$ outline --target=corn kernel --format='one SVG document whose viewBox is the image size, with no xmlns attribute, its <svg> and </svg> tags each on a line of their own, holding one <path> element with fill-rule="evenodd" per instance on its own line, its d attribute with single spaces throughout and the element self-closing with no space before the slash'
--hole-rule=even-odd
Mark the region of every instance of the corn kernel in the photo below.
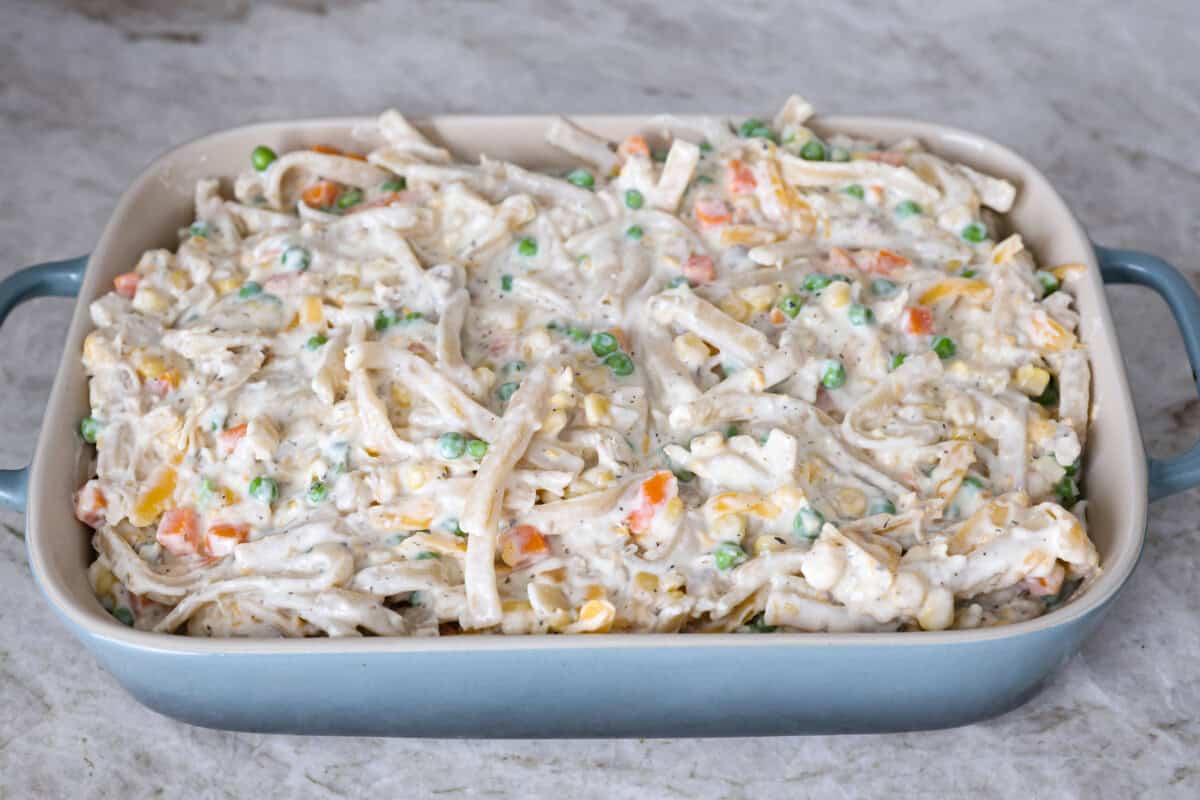
<svg viewBox="0 0 1200 800">
<path fill-rule="evenodd" d="M 729 514 L 718 517 L 712 524 L 711 529 L 714 538 L 724 541 L 739 542 L 744 534 L 746 527 L 745 521 L 739 514 Z"/>
<path fill-rule="evenodd" d="M 109 342 L 100 331 L 94 331 L 85 338 L 83 346 L 83 358 L 85 366 L 92 368 L 96 366 L 113 363 L 116 359 L 116 355 Z"/>
<path fill-rule="evenodd" d="M 796 507 L 804 501 L 805 496 L 802 490 L 794 486 L 781 486 L 772 492 L 770 496 L 771 502 L 783 509 Z"/>
<path fill-rule="evenodd" d="M 566 414 L 562 411 L 553 411 L 544 419 L 541 429 L 541 433 L 547 436 L 552 437 L 557 436 L 566 426 L 568 419 Z"/>
<path fill-rule="evenodd" d="M 708 347 L 700 337 L 693 333 L 689 332 L 676 337 L 673 341 L 673 349 L 678 359 L 690 368 L 694 369 L 698 368 L 709 358 L 710 354 Z"/>
<path fill-rule="evenodd" d="M 730 295 L 722 300 L 718 305 L 719 309 L 732 318 L 739 322 L 744 322 L 749 319 L 751 312 L 751 306 L 739 297 L 735 295 Z"/>
<path fill-rule="evenodd" d="M 141 378 L 145 380 L 152 380 L 157 379 L 163 375 L 167 368 L 165 360 L 159 356 L 153 355 L 141 355 L 136 362 L 136 370 Z"/>
<path fill-rule="evenodd" d="M 585 597 L 589 600 L 602 600 L 606 598 L 606 593 L 603 587 L 599 585 L 591 585 L 586 588 L 585 593 Z"/>
<path fill-rule="evenodd" d="M 116 581 L 115 577 L 111 571 L 105 568 L 101 568 L 97 574 L 95 582 L 95 589 L 97 594 L 102 596 L 110 593 Z"/>
<path fill-rule="evenodd" d="M 564 411 L 573 409 L 576 404 L 576 399 L 574 393 L 567 391 L 559 391 L 549 397 L 549 406 L 552 411 Z"/>
<path fill-rule="evenodd" d="M 410 407 L 412 402 L 411 394 L 405 386 L 393 383 L 390 388 L 390 398 L 393 405 L 399 407 Z"/>
<path fill-rule="evenodd" d="M 1017 388 L 1025 394 L 1033 397 L 1040 396 L 1045 390 L 1050 378 L 1050 373 L 1046 370 L 1027 363 L 1016 370 L 1014 378 Z"/>
<path fill-rule="evenodd" d="M 738 293 L 743 300 L 748 303 L 753 313 L 761 313 L 771 307 L 775 299 L 775 293 L 773 289 L 770 285 L 759 286 L 744 288 Z"/>
<path fill-rule="evenodd" d="M 831 284 L 822 291 L 822 305 L 829 310 L 836 310 L 846 307 L 850 301 L 850 286 L 846 283 L 838 281 Z"/>
<path fill-rule="evenodd" d="M 170 467 L 163 467 L 156 475 L 153 481 L 139 496 L 129 516 L 131 522 L 138 527 L 149 525 L 171 506 L 176 486 L 176 471 Z"/>
<path fill-rule="evenodd" d="M 320 325 L 324 322 L 322 301 L 320 297 L 315 295 L 310 295 L 303 298 L 301 310 L 301 318 L 303 323 L 309 327 L 315 327 Z"/>
<path fill-rule="evenodd" d="M 577 379 L 580 387 L 589 392 L 593 392 L 606 386 L 609 380 L 609 371 L 607 367 L 598 367 L 590 369 L 581 370 Z"/>
<path fill-rule="evenodd" d="M 151 287 L 139 286 L 132 302 L 133 307 L 137 310 L 147 314 L 159 313 L 166 310 L 170 304 L 168 298 L 159 291 Z"/>
<path fill-rule="evenodd" d="M 1064 282 L 1074 275 L 1082 273 L 1086 271 L 1086 267 L 1081 264 L 1064 264 L 1053 268 L 1049 270 L 1060 282 Z"/>
<path fill-rule="evenodd" d="M 224 296 L 238 289 L 241 285 L 241 281 L 233 277 L 219 278 L 214 280 L 214 287 L 220 296 Z"/>
<path fill-rule="evenodd" d="M 683 517 L 684 508 L 682 500 L 677 496 L 669 499 L 658 513 L 658 516 L 668 525 L 674 525 Z"/>
<path fill-rule="evenodd" d="M 172 270 L 167 273 L 168 281 L 173 287 L 181 291 L 189 288 L 189 278 L 187 273 L 182 270 Z"/>
<path fill-rule="evenodd" d="M 489 390 L 495 381 L 495 373 L 490 369 L 481 366 L 476 368 L 474 372 L 475 377 L 485 391 Z"/>
<path fill-rule="evenodd" d="M 659 582 L 658 577 L 652 573 L 644 572 L 637 572 L 634 577 L 634 583 L 637 588 L 648 593 L 653 593 L 658 590 Z"/>
<path fill-rule="evenodd" d="M 610 631 L 615 614 L 615 607 L 605 600 L 596 599 L 587 601 L 580 609 L 578 622 L 570 628 L 575 632 L 598 633 L 604 633 Z"/>
<path fill-rule="evenodd" d="M 584 408 L 587 424 L 592 427 L 603 426 L 611 424 L 610 402 L 607 397 L 594 393 L 590 393 L 584 397 Z"/>
</svg>

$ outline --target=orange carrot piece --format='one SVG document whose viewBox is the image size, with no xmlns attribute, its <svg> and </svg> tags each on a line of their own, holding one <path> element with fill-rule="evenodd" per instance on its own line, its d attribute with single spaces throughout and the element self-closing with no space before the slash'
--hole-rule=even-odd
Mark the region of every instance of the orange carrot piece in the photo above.
<svg viewBox="0 0 1200 800">
<path fill-rule="evenodd" d="M 645 533 L 649 530 L 655 514 L 664 503 L 677 495 L 677 484 L 674 475 L 668 471 L 659 471 L 642 483 L 639 489 L 639 505 L 625 518 L 626 526 L 635 534 Z"/>
<path fill-rule="evenodd" d="M 156 539 L 161 546 L 174 555 L 183 556 L 198 554 L 201 544 L 199 537 L 199 519 L 194 509 L 190 507 L 179 507 L 167 511 L 162 517 L 156 533 Z"/>
<path fill-rule="evenodd" d="M 933 329 L 933 315 L 930 309 L 922 307 L 907 307 L 902 314 L 902 327 L 907 333 L 919 335 L 931 333 Z"/>
<path fill-rule="evenodd" d="M 309 148 L 314 152 L 330 155 L 344 155 L 343 151 L 338 148 L 328 145 L 322 144 L 318 144 Z"/>
<path fill-rule="evenodd" d="M 543 534 L 535 527 L 528 525 L 519 525 L 503 531 L 499 538 L 501 560 L 510 567 L 524 566 L 549 554 L 549 546 Z"/>
<path fill-rule="evenodd" d="M 848 251 L 840 247 L 833 247 L 830 251 L 830 262 L 832 267 L 842 270 L 853 268 L 857 269 L 858 264 L 854 256 Z"/>
<path fill-rule="evenodd" d="M 723 201 L 700 198 L 696 200 L 693 210 L 698 221 L 704 226 L 715 226 L 728 223 L 731 219 L 731 214 L 727 205 Z"/>
<path fill-rule="evenodd" d="M 208 554 L 215 557 L 222 557 L 231 553 L 237 544 L 247 541 L 249 530 L 247 525 L 234 525 L 226 523 L 216 523 L 209 527 L 205 537 L 205 543 Z"/>
<path fill-rule="evenodd" d="M 340 187 L 336 182 L 321 180 L 305 189 L 302 195 L 303 202 L 312 208 L 323 209 L 333 205 L 341 191 Z"/>
<path fill-rule="evenodd" d="M 230 455 L 236 448 L 238 443 L 245 436 L 248 426 L 246 422 L 242 424 L 220 431 L 217 435 L 219 449 L 223 455 Z"/>
<path fill-rule="evenodd" d="M 76 518 L 93 528 L 97 528 L 104 521 L 107 504 L 106 497 L 95 480 L 90 480 L 76 492 L 75 499 Z"/>
<path fill-rule="evenodd" d="M 710 283 L 716 280 L 716 268 L 713 259 L 706 255 L 699 255 L 693 254 L 687 259 L 682 268 L 683 274 L 691 283 L 701 285 Z"/>
<path fill-rule="evenodd" d="M 624 140 L 620 145 L 618 149 L 618 153 L 625 158 L 632 156 L 640 156 L 649 157 L 651 153 L 646 139 L 640 135 L 631 135 Z"/>
<path fill-rule="evenodd" d="M 131 271 L 118 275 L 114 280 L 114 285 L 116 290 L 121 296 L 132 299 L 141 280 L 141 276 L 136 272 Z"/>
<path fill-rule="evenodd" d="M 740 160 L 732 159 L 728 165 L 728 181 L 730 192 L 736 195 L 749 194 L 756 188 L 757 182 L 752 170 Z"/>
<path fill-rule="evenodd" d="M 876 254 L 874 258 L 868 265 L 868 271 L 886 275 L 889 275 L 910 265 L 910 260 L 898 254 L 886 249 L 881 249 Z"/>
</svg>

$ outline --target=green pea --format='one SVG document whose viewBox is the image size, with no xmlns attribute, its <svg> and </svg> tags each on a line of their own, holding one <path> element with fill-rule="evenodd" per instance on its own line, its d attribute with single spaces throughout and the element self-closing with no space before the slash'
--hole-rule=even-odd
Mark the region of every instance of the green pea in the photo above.
<svg viewBox="0 0 1200 800">
<path fill-rule="evenodd" d="M 846 378 L 846 371 L 844 366 L 841 361 L 836 360 L 832 360 L 827 363 L 822 372 L 820 378 L 822 385 L 829 389 L 837 389 L 844 385 Z"/>
<path fill-rule="evenodd" d="M 940 358 L 944 360 L 952 358 L 956 353 L 956 343 L 950 338 L 943 335 L 939 335 L 932 340 L 931 348 Z"/>
<path fill-rule="evenodd" d="M 1059 400 L 1059 387 L 1056 377 L 1052 375 L 1043 391 L 1034 401 L 1041 405 L 1049 407 L 1057 405 Z"/>
<path fill-rule="evenodd" d="M 248 281 L 239 289 L 238 296 L 242 299 L 247 299 L 253 297 L 262 293 L 262 287 L 259 283 L 252 281 Z"/>
<path fill-rule="evenodd" d="M 668 156 L 668 151 L 664 148 L 654 148 L 651 153 L 651 157 L 652 161 L 659 163 L 665 162 Z"/>
<path fill-rule="evenodd" d="M 743 138 L 751 138 L 757 130 L 767 129 L 766 123 L 760 119 L 756 118 L 748 118 L 739 126 L 738 135 Z"/>
<path fill-rule="evenodd" d="M 873 312 L 870 308 L 860 304 L 853 304 L 849 307 L 848 314 L 848 318 L 852 325 L 859 326 L 874 324 L 874 316 Z"/>
<path fill-rule="evenodd" d="M 430 551 L 422 551 L 416 555 L 415 560 L 427 560 L 436 559 L 440 557 L 437 553 Z"/>
<path fill-rule="evenodd" d="M 858 184 L 852 184 L 843 188 L 843 193 L 861 200 L 865 199 L 865 192 L 862 186 Z"/>
<path fill-rule="evenodd" d="M 254 169 L 261 172 L 267 169 L 271 163 L 278 159 L 276 154 L 271 148 L 261 145 L 254 148 L 251 154 L 251 162 Z"/>
<path fill-rule="evenodd" d="M 209 224 L 204 221 L 195 221 L 189 228 L 189 235 L 194 237 L 207 238 L 211 231 Z"/>
<path fill-rule="evenodd" d="M 521 360 L 514 360 L 503 365 L 501 369 L 502 374 L 506 375 L 510 375 L 516 372 L 521 372 L 525 370 L 527 366 L 525 362 Z"/>
<path fill-rule="evenodd" d="M 908 356 L 906 353 L 899 353 L 892 356 L 889 363 L 889 370 L 893 371 L 899 368 L 904 363 Z"/>
<path fill-rule="evenodd" d="M 467 444 L 467 452 L 470 457 L 476 460 L 482 460 L 485 456 L 489 447 L 488 442 L 477 439 L 470 439 Z"/>
<path fill-rule="evenodd" d="M 506 274 L 501 276 L 501 292 L 511 292 L 513 288 L 513 275 Z"/>
<path fill-rule="evenodd" d="M 581 168 L 572 171 L 566 176 L 566 180 L 570 183 L 580 188 L 587 189 L 592 189 L 595 184 L 595 179 L 591 172 Z"/>
<path fill-rule="evenodd" d="M 978 274 L 977 270 L 969 268 L 961 271 L 960 275 L 963 277 L 968 279 L 976 277 Z"/>
<path fill-rule="evenodd" d="M 642 208 L 644 204 L 644 197 L 642 193 L 635 189 L 628 189 L 624 195 L 624 204 L 630 209 L 636 210 Z"/>
<path fill-rule="evenodd" d="M 381 184 L 380 190 L 384 192 L 398 192 L 407 190 L 407 182 L 405 176 L 398 176 Z"/>
<path fill-rule="evenodd" d="M 269 506 L 274 503 L 278 496 L 278 484 L 273 478 L 262 476 L 257 476 L 249 482 L 248 492 L 253 498 Z"/>
<path fill-rule="evenodd" d="M 982 480 L 977 477 L 969 475 L 962 479 L 962 487 L 968 487 L 974 490 L 979 491 L 983 490 L 984 484 Z"/>
<path fill-rule="evenodd" d="M 819 273 L 815 273 L 805 277 L 803 283 L 803 287 L 806 291 L 817 292 L 822 290 L 831 284 L 834 280 L 830 276 Z"/>
<path fill-rule="evenodd" d="M 363 201 L 364 195 L 361 189 L 353 188 L 341 193 L 337 198 L 335 202 L 336 207 L 343 210 L 347 209 Z"/>
<path fill-rule="evenodd" d="M 743 563 L 748 559 L 748 555 L 738 543 L 726 541 L 717 545 L 713 552 L 714 565 L 721 571 L 727 571 Z"/>
<path fill-rule="evenodd" d="M 667 287 L 672 289 L 684 286 L 691 288 L 691 283 L 685 276 L 677 276 L 668 281 Z"/>
<path fill-rule="evenodd" d="M 307 493 L 307 497 L 310 502 L 314 504 L 318 504 L 322 502 L 326 499 L 328 492 L 328 488 L 324 482 L 318 480 L 311 483 Z"/>
<path fill-rule="evenodd" d="M 305 345 L 306 349 L 313 351 L 317 350 L 327 342 L 327 337 L 323 334 L 318 333 L 313 335 L 307 340 Z"/>
<path fill-rule="evenodd" d="M 827 157 L 827 147 L 818 139 L 814 137 L 808 140 L 802 147 L 800 151 L 800 155 L 802 159 L 812 161 L 824 161 Z"/>
<path fill-rule="evenodd" d="M 90 444 L 94 444 L 101 426 L 100 421 L 91 416 L 86 416 L 80 422 L 79 427 L 80 433 L 84 441 Z"/>
<path fill-rule="evenodd" d="M 642 227 L 637 225 L 634 225 L 627 228 L 625 232 L 626 237 L 633 240 L 638 240 L 642 239 L 644 235 L 644 231 Z"/>
<path fill-rule="evenodd" d="M 129 627 L 133 627 L 134 623 L 134 617 L 132 611 L 126 607 L 122 606 L 114 609 L 111 613 L 113 617 L 123 624 Z"/>
<path fill-rule="evenodd" d="M 1064 468 L 1065 475 L 1072 478 L 1077 476 L 1081 466 L 1081 460 L 1077 459 L 1076 461 Z"/>
<path fill-rule="evenodd" d="M 581 344 L 589 340 L 591 334 L 587 329 L 577 326 L 569 326 L 567 330 L 567 335 L 573 342 Z"/>
<path fill-rule="evenodd" d="M 833 147 L 830 152 L 830 160 L 834 162 L 848 162 L 850 159 L 850 152 L 844 148 L 838 147 Z"/>
<path fill-rule="evenodd" d="M 772 633 L 777 630 L 777 626 L 769 625 L 765 624 L 765 616 L 762 611 L 752 617 L 744 626 L 750 631 L 756 633 Z"/>
<path fill-rule="evenodd" d="M 869 505 L 868 513 L 871 515 L 886 514 L 896 514 L 896 509 L 894 504 L 889 498 L 874 498 Z"/>
<path fill-rule="evenodd" d="M 626 354 L 622 352 L 614 352 L 606 357 L 604 360 L 605 365 L 608 366 L 614 375 L 622 377 L 631 375 L 635 369 L 634 361 Z"/>
<path fill-rule="evenodd" d="M 619 344 L 615 336 L 607 332 L 595 332 L 591 338 L 591 348 L 594 354 L 598 357 L 603 357 L 615 352 L 619 349 Z"/>
<path fill-rule="evenodd" d="M 712 144 L 706 140 L 700 142 L 699 147 L 700 152 L 705 154 L 713 152 Z"/>
<path fill-rule="evenodd" d="M 679 482 L 687 483 L 695 479 L 695 474 L 685 469 L 680 468 L 672 471 Z"/>
<path fill-rule="evenodd" d="M 875 278 L 871 284 L 871 290 L 874 295 L 881 297 L 892 297 L 896 292 L 898 287 L 896 283 L 884 278 Z"/>
<path fill-rule="evenodd" d="M 377 312 L 374 321 L 374 327 L 376 331 L 383 331 L 398 321 L 395 312 L 387 309 L 384 309 Z"/>
<path fill-rule="evenodd" d="M 444 458 L 453 460 L 459 458 L 466 452 L 467 442 L 463 434 L 456 432 L 447 432 L 440 436 L 438 442 L 438 447 L 440 455 Z"/>
<path fill-rule="evenodd" d="M 311 255 L 310 251 L 303 247 L 297 246 L 290 246 L 283 251 L 280 259 L 283 266 L 287 269 L 297 271 L 304 271 L 311 265 Z"/>
<path fill-rule="evenodd" d="M 507 382 L 502 384 L 497 388 L 496 393 L 497 397 L 503 402 L 507 402 L 517 390 L 519 387 L 519 383 L 515 382 Z"/>
<path fill-rule="evenodd" d="M 412 311 L 405 314 L 403 318 L 403 322 L 408 323 L 413 323 L 424 319 L 423 313 L 418 311 Z"/>
<path fill-rule="evenodd" d="M 536 255 L 538 251 L 538 245 L 536 240 L 532 237 L 522 237 L 517 244 L 517 251 L 521 256 L 531 257 Z"/>
<path fill-rule="evenodd" d="M 776 304 L 777 308 L 790 318 L 795 318 L 802 309 L 804 302 L 803 298 L 798 294 L 794 293 L 790 293 L 781 297 Z"/>
<path fill-rule="evenodd" d="M 825 522 L 823 514 L 810 506 L 801 509 L 793 519 L 793 529 L 801 538 L 813 540 L 818 537 Z"/>
<path fill-rule="evenodd" d="M 895 213 L 898 218 L 902 219 L 921 214 L 922 210 L 921 206 L 912 200 L 905 200 L 896 206 Z"/>
<path fill-rule="evenodd" d="M 1045 271 L 1036 271 L 1035 276 L 1043 290 L 1043 297 L 1049 296 L 1060 288 L 1061 284 L 1058 278 L 1052 273 Z"/>
<path fill-rule="evenodd" d="M 976 243 L 980 243 L 984 241 L 988 238 L 988 232 L 986 227 L 981 223 L 977 221 L 973 221 L 967 225 L 961 230 L 960 234 L 963 239 L 969 242 Z"/>
</svg>

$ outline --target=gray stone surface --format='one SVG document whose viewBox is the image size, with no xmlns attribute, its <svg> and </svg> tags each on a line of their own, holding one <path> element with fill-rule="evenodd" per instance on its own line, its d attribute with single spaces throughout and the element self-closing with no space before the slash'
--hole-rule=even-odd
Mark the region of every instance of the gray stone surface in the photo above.
<svg viewBox="0 0 1200 800">
<path fill-rule="evenodd" d="M 765 110 L 797 90 L 827 111 L 914 115 L 981 131 L 1023 153 L 1050 175 L 1096 240 L 1155 251 L 1197 278 L 1200 100 L 1199 8 L 1195 2 L 803 4 L 681 4 L 677 10 L 646 2 L 560 3 L 411 5 L 305 0 L 269 3 L 24 2 L 0 2 L 0 255 L 0 272 L 90 249 L 125 184 L 155 154 L 204 132 L 254 120 L 374 112 L 391 105 L 410 113 Z M 192 728 L 152 714 L 129 698 L 52 616 L 29 576 L 19 514 L 0 513 L 0 796 L 149 797 L 487 796 L 608 798 L 865 796 L 1076 797 L 1194 797 L 1199 796 L 1200 494 L 1191 492 L 1153 505 L 1144 560 L 1100 630 L 1039 697 L 1004 718 L 953 731 L 872 737 L 577 742 L 389 741 L 230 734 Z M 1148 447 L 1158 455 L 1200 436 L 1200 413 L 1181 345 L 1160 301 L 1134 288 L 1110 293 Z M 67 302 L 43 300 L 17 310 L 0 336 L 0 464 L 22 464 L 32 447 L 69 312 Z"/>
</svg>

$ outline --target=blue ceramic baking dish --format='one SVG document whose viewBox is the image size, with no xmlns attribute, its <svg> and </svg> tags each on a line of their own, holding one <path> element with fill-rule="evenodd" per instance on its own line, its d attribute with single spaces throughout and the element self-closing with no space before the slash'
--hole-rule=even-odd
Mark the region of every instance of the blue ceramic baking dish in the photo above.
<svg viewBox="0 0 1200 800">
<path fill-rule="evenodd" d="M 0 502 L 25 512 L 30 562 L 40 587 L 66 625 L 137 700 L 162 713 L 196 725 L 248 731 L 438 737 L 724 736 L 912 730 L 960 725 L 1005 712 L 1029 698 L 1094 630 L 1136 565 L 1145 535 L 1147 501 L 1200 484 L 1200 446 L 1170 460 L 1146 460 L 1102 282 L 1141 284 L 1165 297 L 1181 329 L 1193 367 L 1200 363 L 1200 302 L 1183 276 L 1154 256 L 1093 246 L 1046 179 L 1026 161 L 983 137 L 935 125 L 885 118 L 840 117 L 821 120 L 817 129 L 883 139 L 917 136 L 935 151 L 1016 182 L 1021 191 L 1010 220 L 1043 263 L 1082 263 L 1088 268 L 1078 292 L 1082 337 L 1093 355 L 1094 395 L 1085 478 L 1090 499 L 1089 528 L 1100 552 L 1105 573 L 1085 595 L 1037 620 L 996 629 L 888 634 L 648 635 L 260 640 L 203 639 L 131 631 L 109 616 L 92 595 L 85 573 L 92 556 L 89 533 L 73 516 L 72 493 L 86 476 L 88 456 L 71 425 L 44 426 L 30 468 L 0 472 Z M 47 295 L 79 297 L 46 412 L 46 420 L 75 420 L 87 412 L 87 390 L 77 353 L 90 326 L 86 307 L 147 248 L 174 245 L 176 230 L 191 221 L 192 182 L 203 175 L 234 175 L 257 143 L 283 150 L 320 143 L 370 146 L 371 128 L 366 119 L 333 119 L 259 125 L 218 133 L 182 146 L 154 162 L 127 190 L 91 256 L 31 267 L 0 282 L 0 320 L 25 299 Z M 531 166 L 564 166 L 541 141 L 548 117 L 440 117 L 421 126 L 465 158 L 484 151 Z M 613 139 L 654 125 L 648 117 L 591 117 L 581 122 Z"/>
</svg>

